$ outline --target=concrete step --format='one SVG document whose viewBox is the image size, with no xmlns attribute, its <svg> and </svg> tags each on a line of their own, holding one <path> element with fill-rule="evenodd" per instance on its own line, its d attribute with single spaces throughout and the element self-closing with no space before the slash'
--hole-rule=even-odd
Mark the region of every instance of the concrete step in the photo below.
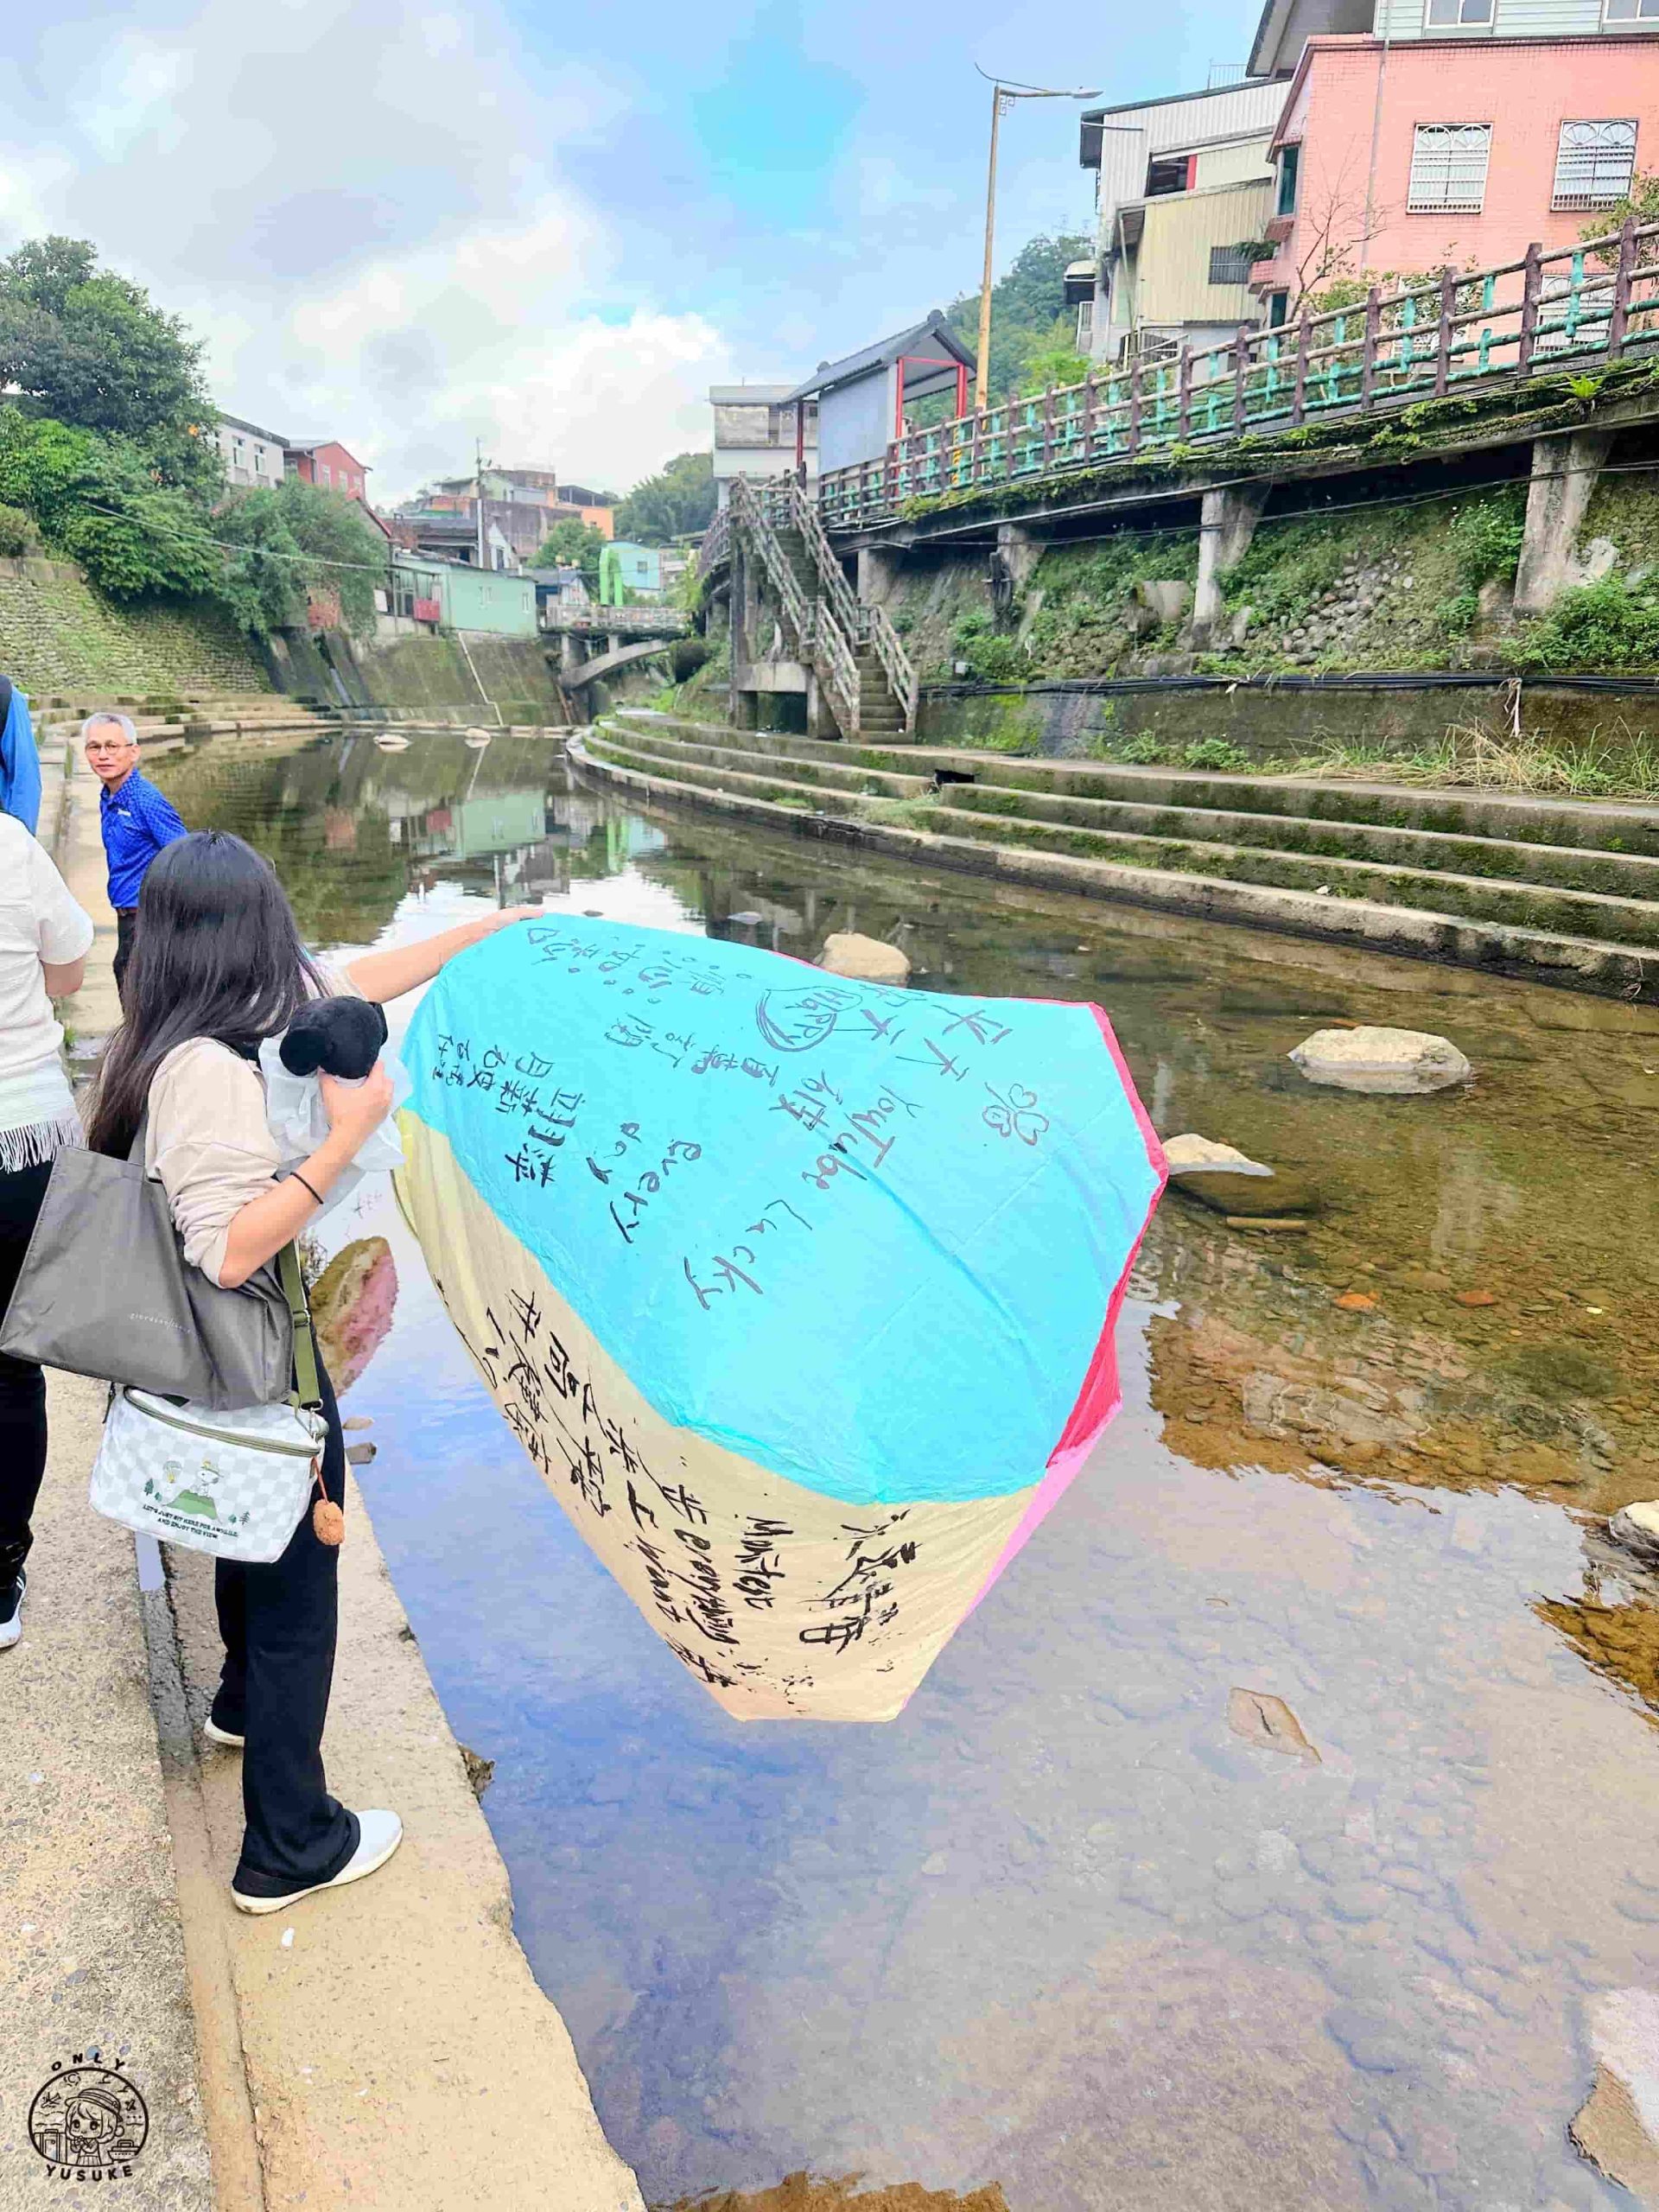
<svg viewBox="0 0 1659 2212">
<path fill-rule="evenodd" d="M 1292 817 L 1275 822 L 1235 815 L 1224 823 L 1191 810 L 1170 810 L 1175 826 L 1160 835 L 1119 825 L 1109 816 L 1084 825 L 1033 810 L 1039 795 L 998 793 L 1007 803 L 987 809 L 982 792 L 949 786 L 945 797 L 906 796 L 902 817 L 907 826 L 955 838 L 1047 850 L 1072 856 L 1288 889 L 1331 899 L 1358 899 L 1629 946 L 1659 947 L 1659 886 L 1651 862 L 1566 849 L 1558 855 L 1563 871 L 1600 868 L 1619 888 L 1606 890 L 1550 878 L 1546 854 L 1453 838 L 1411 841 L 1412 858 L 1357 857 L 1269 842 L 1274 828 L 1297 836 L 1308 826 Z M 691 757 L 702 751 L 667 737 L 632 749 L 625 764 L 675 776 L 705 788 L 727 787 L 786 804 L 810 804 L 824 812 L 862 815 L 892 804 L 876 771 L 825 772 L 825 764 L 727 750 L 712 761 Z M 1222 831 L 1243 823 L 1256 842 L 1234 842 Z M 1498 873 L 1505 858 L 1528 867 L 1525 876 Z M 1483 864 L 1479 874 L 1457 865 L 1473 851 Z M 1076 810 L 1087 802 L 1061 801 L 1060 810 Z M 862 775 L 865 791 L 852 788 Z"/>
<path fill-rule="evenodd" d="M 857 795 L 903 798 L 920 798 L 929 790 L 929 780 L 925 776 L 862 767 L 846 746 L 822 742 L 818 750 L 835 758 L 791 759 L 760 750 L 765 734 L 725 731 L 726 743 L 692 743 L 635 726 L 632 718 L 617 715 L 599 726 L 632 751 L 662 760 L 665 766 L 683 760 L 701 766 L 773 777 Z"/>
<path fill-rule="evenodd" d="M 1646 943 L 1627 944 L 1470 916 L 1447 908 L 1323 896 L 1300 887 L 1108 860 L 948 834 L 911 823 L 918 809 L 906 808 L 899 820 L 839 816 L 814 804 L 822 795 L 778 778 L 776 798 L 739 789 L 729 776 L 716 788 L 672 774 L 673 760 L 657 759 L 639 768 L 626 762 L 624 746 L 602 729 L 570 741 L 571 760 L 649 803 L 677 800 L 770 826 L 1030 886 L 1055 888 L 1480 969 L 1631 999 L 1659 992 L 1659 956 Z"/>
<path fill-rule="evenodd" d="M 804 798 L 830 813 L 855 812 L 868 798 L 906 802 L 922 797 L 927 788 L 920 777 L 878 777 L 868 770 L 830 770 L 809 760 L 796 764 L 793 774 L 785 774 L 765 755 L 718 751 L 706 746 L 665 746 L 601 725 L 594 739 L 639 768 L 716 790 L 727 784 L 750 787 L 760 796 Z"/>
<path fill-rule="evenodd" d="M 1260 773 L 1231 774 L 1001 755 L 980 750 L 908 744 L 888 757 L 866 747 L 861 765 L 930 773 L 941 768 L 972 777 L 977 788 L 995 785 L 1065 798 L 1119 799 L 1159 807 L 1260 814 L 1591 850 L 1603 853 L 1659 857 L 1659 806 L 1461 786 L 1423 786 Z M 823 747 L 801 737 L 745 733 L 745 742 L 760 749 L 810 756 Z M 675 718 L 674 726 L 719 738 L 731 734 L 722 727 Z"/>
<path fill-rule="evenodd" d="M 1587 847 L 1523 843 L 1503 838 L 1295 815 L 1151 804 L 1133 799 L 1097 799 L 1064 796 L 996 783 L 948 786 L 950 802 L 956 808 L 1141 836 L 1287 849 L 1337 861 L 1366 861 L 1648 899 L 1659 899 L 1659 857 Z"/>
</svg>

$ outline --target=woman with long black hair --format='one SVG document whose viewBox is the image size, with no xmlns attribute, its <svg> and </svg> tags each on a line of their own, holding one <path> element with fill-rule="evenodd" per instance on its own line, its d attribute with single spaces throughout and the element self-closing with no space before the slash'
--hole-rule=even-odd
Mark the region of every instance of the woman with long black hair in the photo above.
<svg viewBox="0 0 1659 2212">
<path fill-rule="evenodd" d="M 79 989 L 94 931 L 92 923 L 70 894 L 51 859 L 17 816 L 0 811 L 0 1314 L 10 1299 L 45 1193 L 53 1158 L 62 1146 L 80 1141 L 79 1128 L 60 1052 L 63 1033 L 51 1001 Z M 46 1385 L 39 1365 L 0 1353 L 0 1651 L 16 1644 L 21 1637 L 31 1519 L 47 1460 Z"/>
<path fill-rule="evenodd" d="M 380 1065 L 359 1086 L 320 1077 L 330 1135 L 281 1181 L 256 1057 L 262 1039 L 284 1030 L 308 998 L 346 990 L 384 1003 L 430 979 L 451 955 L 531 909 L 496 913 L 413 944 L 359 957 L 332 974 L 305 952 L 291 908 L 270 864 L 233 835 L 202 831 L 166 847 L 145 874 L 121 1027 L 111 1039 L 98 1077 L 87 1135 L 93 1149 L 126 1158 L 143 1133 L 145 1171 L 163 1185 L 187 1259 L 223 1287 L 239 1287 L 309 1224 L 338 1177 L 391 1108 L 391 1080 Z M 245 1836 L 232 1898 L 245 1912 L 272 1912 L 316 1890 L 355 1881 L 385 1863 L 401 1841 L 401 1823 L 391 1811 L 350 1812 L 327 1793 L 320 1746 L 332 1679 L 337 1619 L 337 1550 L 321 1542 L 307 1512 L 282 1557 L 267 1566 L 216 1561 L 216 1601 L 226 1658 L 206 1731 L 212 1742 L 244 1751 Z M 328 1499 L 343 1503 L 344 1445 L 333 1389 L 321 1377 L 327 1434 L 321 1474 Z"/>
</svg>

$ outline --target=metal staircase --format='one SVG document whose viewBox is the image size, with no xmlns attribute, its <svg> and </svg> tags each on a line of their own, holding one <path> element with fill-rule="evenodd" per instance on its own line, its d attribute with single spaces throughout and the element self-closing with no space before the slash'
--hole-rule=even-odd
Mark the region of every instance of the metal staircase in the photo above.
<svg viewBox="0 0 1659 2212">
<path fill-rule="evenodd" d="M 799 658 L 813 669 L 842 737 L 898 738 L 914 730 L 919 687 L 916 672 L 884 608 L 862 605 L 847 581 L 811 499 L 792 476 L 759 487 L 741 477 L 732 480 L 728 527 L 757 558 L 777 607 L 781 626 Z"/>
</svg>

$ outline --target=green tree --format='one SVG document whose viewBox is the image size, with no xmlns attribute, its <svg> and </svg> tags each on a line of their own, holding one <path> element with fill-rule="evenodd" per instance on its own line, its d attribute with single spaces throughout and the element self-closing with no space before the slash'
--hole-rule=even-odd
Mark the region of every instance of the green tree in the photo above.
<svg viewBox="0 0 1659 2212">
<path fill-rule="evenodd" d="M 1065 303 L 1064 275 L 1069 263 L 1091 254 L 1094 242 L 1085 234 L 1039 234 L 1022 247 L 1005 275 L 994 283 L 991 294 L 992 328 L 988 388 L 993 404 L 1016 395 L 1031 371 L 1033 357 L 1049 352 L 1076 333 Z M 977 345 L 980 295 L 978 291 L 956 299 L 946 311 L 951 327 L 972 351 Z M 1067 327 L 1056 340 L 1056 324 L 1064 318 Z"/>
<path fill-rule="evenodd" d="M 1080 384 L 1088 375 L 1090 365 L 1087 357 L 1077 353 L 1070 333 L 1059 341 L 1028 353 L 1020 379 L 1017 397 L 1041 396 L 1047 389 Z"/>
<path fill-rule="evenodd" d="M 176 440 L 214 416 L 200 373 L 201 342 L 190 340 L 179 319 L 153 306 L 145 289 L 98 265 L 92 244 L 55 235 L 24 244 L 0 264 L 0 387 L 18 394 L 27 409 L 74 427 L 141 439 L 161 434 Z"/>
<path fill-rule="evenodd" d="M 586 574 L 597 575 L 601 551 L 607 541 L 602 531 L 573 516 L 567 516 L 554 524 L 530 565 L 534 568 L 575 565 Z"/>
<path fill-rule="evenodd" d="M 0 499 L 32 515 L 48 546 L 84 565 L 92 580 L 111 594 L 129 597 L 159 592 L 196 595 L 217 590 L 221 565 L 204 506 L 186 491 L 161 483 L 148 453 L 136 442 L 27 414 L 16 404 L 0 407 Z"/>
<path fill-rule="evenodd" d="M 615 527 L 617 537 L 643 544 L 662 545 L 708 528 L 717 505 L 711 454 L 706 451 L 678 454 L 660 471 L 636 486 L 615 509 Z"/>
<path fill-rule="evenodd" d="M 1636 171 L 1629 192 L 1617 202 L 1598 211 L 1580 232 L 1581 241 L 1587 244 L 1605 238 L 1620 230 L 1626 219 L 1633 218 L 1640 226 L 1659 223 L 1659 172 Z M 1637 240 L 1637 265 L 1650 266 L 1659 258 L 1659 238 Z M 1605 248 L 1592 257 L 1607 267 L 1617 267 L 1618 249 L 1616 245 Z"/>
<path fill-rule="evenodd" d="M 215 536 L 228 544 L 219 588 L 244 626 L 262 633 L 303 622 L 308 592 L 332 590 L 339 596 L 343 625 L 354 634 L 367 634 L 375 626 L 375 588 L 384 582 L 389 563 L 385 540 L 355 500 L 293 476 L 276 486 L 238 493 L 213 519 Z"/>
</svg>

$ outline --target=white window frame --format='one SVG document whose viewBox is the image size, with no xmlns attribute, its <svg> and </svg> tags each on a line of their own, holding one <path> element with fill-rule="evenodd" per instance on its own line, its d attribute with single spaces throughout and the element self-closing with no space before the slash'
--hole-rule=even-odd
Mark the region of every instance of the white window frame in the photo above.
<svg viewBox="0 0 1659 2212">
<path fill-rule="evenodd" d="M 1620 0 L 1604 0 L 1603 27 L 1617 29 L 1627 25 L 1638 26 L 1642 24 L 1659 22 L 1659 0 L 1628 0 L 1628 12 L 1622 11 L 1616 15 L 1613 10 L 1620 4 Z"/>
<path fill-rule="evenodd" d="M 1407 204 L 1408 213 L 1480 213 L 1490 169 L 1492 131 L 1491 122 L 1414 124 Z M 1439 181 L 1445 189 L 1431 189 L 1437 181 L 1426 157 L 1437 152 L 1440 153 Z M 1455 158 L 1460 150 L 1466 156 L 1460 181 Z M 1466 134 L 1466 143 L 1461 149 L 1453 143 L 1454 134 Z M 1478 181 L 1475 181 L 1473 157 L 1478 143 L 1479 151 Z"/>
<path fill-rule="evenodd" d="M 1423 0 L 1423 28 L 1426 35 L 1465 32 L 1491 34 L 1495 28 L 1497 0 L 1449 0 L 1457 13 L 1451 22 L 1434 21 L 1433 11 L 1440 0 Z M 1479 15 L 1468 12 L 1475 8 L 1483 11 Z"/>
<path fill-rule="evenodd" d="M 1612 205 L 1627 196 L 1635 176 L 1638 128 L 1637 118 L 1563 118 L 1560 124 L 1551 200 L 1552 210 L 1586 211 Z M 1569 147 L 1567 133 L 1629 133 L 1624 142 L 1585 137 Z M 1573 154 L 1580 156 L 1575 167 L 1565 166 Z"/>
</svg>

